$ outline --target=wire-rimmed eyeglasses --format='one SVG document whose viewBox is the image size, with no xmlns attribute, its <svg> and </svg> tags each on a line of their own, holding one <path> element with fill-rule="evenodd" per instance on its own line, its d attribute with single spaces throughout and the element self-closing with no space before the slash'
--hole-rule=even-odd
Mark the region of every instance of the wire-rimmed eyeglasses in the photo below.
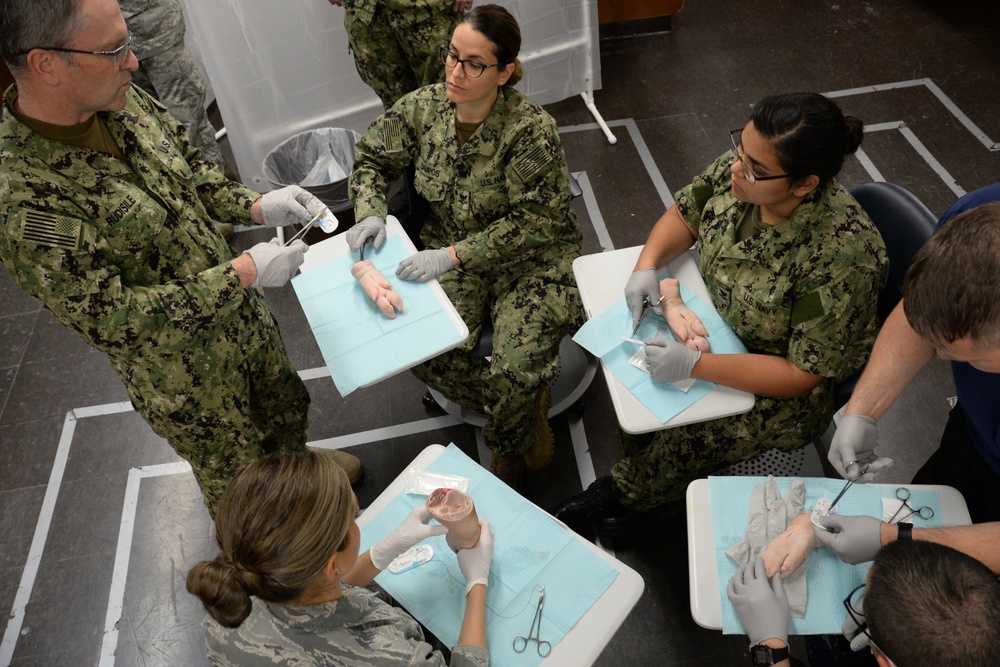
<svg viewBox="0 0 1000 667">
<path fill-rule="evenodd" d="M 502 68 L 507 65 L 501 63 L 493 64 L 486 64 L 471 60 L 465 60 L 461 59 L 454 53 L 449 50 L 447 46 L 440 46 L 440 56 L 442 61 L 447 68 L 452 69 L 461 63 L 464 73 L 471 78 L 479 78 L 488 69 L 495 67 Z"/>
<path fill-rule="evenodd" d="M 763 176 L 758 176 L 748 162 L 743 158 L 741 149 L 742 145 L 742 136 L 743 128 L 730 130 L 729 134 L 737 160 L 739 160 L 743 168 L 744 175 L 749 184 L 753 185 L 759 181 L 775 180 L 783 178 L 789 178 L 790 174 L 783 174 Z"/>
<path fill-rule="evenodd" d="M 859 610 L 857 606 L 861 605 L 861 601 L 867 584 L 863 583 L 853 589 L 843 601 L 843 603 L 849 615 L 857 626 L 857 630 L 852 636 L 848 638 L 851 641 L 862 633 L 867 636 L 869 646 L 873 651 L 877 651 L 889 660 L 890 664 L 895 664 L 875 642 L 870 634 L 864 612 Z"/>
<path fill-rule="evenodd" d="M 133 41 L 132 33 L 128 31 L 125 43 L 121 46 L 113 50 L 99 50 L 95 51 L 74 49 L 62 47 L 33 47 L 27 50 L 19 52 L 13 55 L 25 55 L 31 51 L 37 49 L 61 52 L 92 55 L 107 56 L 112 58 L 115 66 L 120 67 L 124 64 L 131 49 Z"/>
</svg>

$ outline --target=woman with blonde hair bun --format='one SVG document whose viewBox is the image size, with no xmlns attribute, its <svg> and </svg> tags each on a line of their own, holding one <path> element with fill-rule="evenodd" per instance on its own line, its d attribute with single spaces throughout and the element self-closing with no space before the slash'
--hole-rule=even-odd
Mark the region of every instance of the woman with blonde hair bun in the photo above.
<svg viewBox="0 0 1000 667">
<path fill-rule="evenodd" d="M 433 666 L 446 664 L 444 657 L 425 641 L 419 624 L 403 610 L 384 603 L 366 585 L 396 557 L 425 538 L 445 532 L 444 526 L 427 524 L 431 516 L 424 506 L 417 507 L 397 529 L 360 556 L 360 530 L 355 521 L 359 505 L 344 471 L 330 460 L 313 452 L 274 454 L 257 460 L 236 474 L 223 496 L 215 518 L 220 553 L 214 560 L 200 562 L 188 572 L 187 590 L 201 599 L 209 615 L 205 620 L 208 658 L 216 666 L 255 665 L 348 664 Z M 493 548 L 491 527 L 483 520 L 480 543 L 457 553 L 459 566 L 466 579 L 466 608 L 458 642 L 452 653 L 451 665 L 486 667 L 489 662 L 485 624 L 486 591 Z"/>
</svg>

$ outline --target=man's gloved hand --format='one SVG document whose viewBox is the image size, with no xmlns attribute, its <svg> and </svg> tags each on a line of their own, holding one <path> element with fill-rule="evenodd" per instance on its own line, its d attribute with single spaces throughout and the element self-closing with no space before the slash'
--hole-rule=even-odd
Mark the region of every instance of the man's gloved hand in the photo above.
<svg viewBox="0 0 1000 667">
<path fill-rule="evenodd" d="M 654 312 L 661 314 L 659 282 L 654 267 L 633 272 L 626 283 L 625 290 L 625 299 L 633 318 L 633 328 L 637 325 L 641 316 L 644 298 L 648 298 L 649 304 Z"/>
<path fill-rule="evenodd" d="M 734 607 L 751 642 L 751 646 L 773 638 L 788 642 L 788 627 L 790 619 L 789 607 L 784 591 L 780 572 L 774 575 L 773 579 L 769 582 L 766 575 L 763 559 L 758 557 L 753 563 L 741 566 L 728 584 L 727 595 Z"/>
<path fill-rule="evenodd" d="M 384 219 L 378 216 L 367 216 L 348 230 L 345 235 L 349 249 L 353 252 L 357 252 L 368 239 L 372 239 L 372 244 L 375 249 L 379 249 L 384 242 L 386 237 L 386 224 Z"/>
<path fill-rule="evenodd" d="M 407 517 L 393 532 L 371 547 L 370 554 L 372 562 L 378 569 L 383 570 L 397 557 L 410 548 L 428 537 L 445 534 L 448 530 L 445 526 L 437 524 L 428 526 L 431 516 L 425 505 L 421 504 L 413 509 Z"/>
<path fill-rule="evenodd" d="M 281 227 L 294 224 L 306 224 L 316 216 L 327 211 L 327 206 L 319 199 L 299 186 L 292 185 L 266 193 L 261 197 L 260 204 L 262 216 L 267 227 Z"/>
<path fill-rule="evenodd" d="M 657 337 L 644 340 L 644 350 L 646 367 L 654 379 L 663 382 L 675 382 L 690 378 L 695 365 L 701 357 L 702 351 L 688 349 L 684 344 Z"/>
<path fill-rule="evenodd" d="M 480 526 L 481 530 L 479 539 L 476 545 L 469 549 L 460 549 L 457 553 L 459 566 L 466 580 L 466 587 L 465 591 L 466 596 L 475 584 L 481 584 L 488 586 L 489 573 L 493 554 L 493 534 L 490 524 L 486 521 L 480 519 Z"/>
<path fill-rule="evenodd" d="M 836 554 L 841 561 L 852 565 L 873 560 L 881 546 L 881 520 L 868 516 L 853 516 L 831 515 L 817 519 L 828 531 L 814 527 L 814 534 L 820 544 Z"/>
<path fill-rule="evenodd" d="M 867 483 L 874 479 L 876 471 L 892 465 L 893 459 L 875 456 L 874 449 L 877 443 L 877 420 L 867 415 L 852 414 L 843 416 L 836 430 L 827 459 L 844 478 L 859 483 Z M 865 473 L 860 475 L 863 465 L 869 466 Z"/>
<path fill-rule="evenodd" d="M 844 636 L 850 643 L 851 650 L 857 652 L 861 651 L 869 646 L 869 637 L 867 633 L 863 631 L 850 612 L 848 612 L 842 626 L 842 632 Z M 863 623 L 867 623 L 864 617 L 863 598 L 863 592 L 853 604 L 854 611 L 862 615 L 858 619 Z"/>
<path fill-rule="evenodd" d="M 395 273 L 399 277 L 404 280 L 413 280 L 424 282 L 434 279 L 452 269 L 454 265 L 449 252 L 447 248 L 422 250 L 400 262 Z"/>
<path fill-rule="evenodd" d="M 257 269 L 257 277 L 250 287 L 279 287 L 285 285 L 298 269 L 304 259 L 304 255 L 309 247 L 301 240 L 292 241 L 287 247 L 281 245 L 276 238 L 268 242 L 261 242 L 244 252 L 253 259 Z"/>
</svg>

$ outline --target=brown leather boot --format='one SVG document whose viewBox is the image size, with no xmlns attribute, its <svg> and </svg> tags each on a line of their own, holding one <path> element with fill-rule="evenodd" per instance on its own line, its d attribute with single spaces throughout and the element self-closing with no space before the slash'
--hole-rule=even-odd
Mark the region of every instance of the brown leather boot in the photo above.
<svg viewBox="0 0 1000 667">
<path fill-rule="evenodd" d="M 526 467 L 523 456 L 518 455 L 510 456 L 500 456 L 494 453 L 491 458 L 490 471 L 499 479 L 516 491 L 520 491 L 522 485 Z"/>
<path fill-rule="evenodd" d="M 363 477 L 364 472 L 362 462 L 357 457 L 342 451 L 335 449 L 329 449 L 311 446 L 307 446 L 308 450 L 331 459 L 343 468 L 347 474 L 349 481 L 353 485 L 359 482 Z"/>
<path fill-rule="evenodd" d="M 542 392 L 536 412 L 534 422 L 534 445 L 522 455 L 528 468 L 532 470 L 539 470 L 549 465 L 554 457 L 554 435 L 548 420 L 548 413 L 551 403 L 551 389 L 547 386 Z"/>
</svg>

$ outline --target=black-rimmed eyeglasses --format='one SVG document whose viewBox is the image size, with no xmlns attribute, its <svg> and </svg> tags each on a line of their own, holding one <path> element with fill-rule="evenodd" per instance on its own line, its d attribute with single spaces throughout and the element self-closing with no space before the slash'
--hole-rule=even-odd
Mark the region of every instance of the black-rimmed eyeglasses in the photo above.
<svg viewBox="0 0 1000 667">
<path fill-rule="evenodd" d="M 61 52 L 92 55 L 107 56 L 112 58 L 115 66 L 120 67 L 124 64 L 131 49 L 133 40 L 130 30 L 127 34 L 125 43 L 121 46 L 113 50 L 101 50 L 95 51 L 83 50 L 60 47 L 33 47 L 25 51 L 18 52 L 12 55 L 25 55 L 31 51 L 37 49 Z"/>
<path fill-rule="evenodd" d="M 746 180 L 752 185 L 760 181 L 774 180 L 791 177 L 789 174 L 784 174 L 764 176 L 758 176 L 754 170 L 742 156 L 742 136 L 743 128 L 730 130 L 730 137 L 736 155 L 736 159 L 739 160 L 743 168 Z"/>
<path fill-rule="evenodd" d="M 463 60 L 453 53 L 445 46 L 440 46 L 440 56 L 442 61 L 447 68 L 452 69 L 461 63 L 464 73 L 471 78 L 479 78 L 486 70 L 494 67 L 501 68 L 506 66 L 500 63 L 494 64 L 486 64 L 471 60 Z"/>
<path fill-rule="evenodd" d="M 874 641 L 869 631 L 867 621 L 864 612 L 858 609 L 859 606 L 863 606 L 861 601 L 863 597 L 866 584 L 862 584 L 853 589 L 843 601 L 843 603 L 849 615 L 857 626 L 857 630 L 852 637 L 848 637 L 851 641 L 862 633 L 868 637 L 869 647 L 881 653 L 892 665 L 896 665 Z"/>
</svg>

